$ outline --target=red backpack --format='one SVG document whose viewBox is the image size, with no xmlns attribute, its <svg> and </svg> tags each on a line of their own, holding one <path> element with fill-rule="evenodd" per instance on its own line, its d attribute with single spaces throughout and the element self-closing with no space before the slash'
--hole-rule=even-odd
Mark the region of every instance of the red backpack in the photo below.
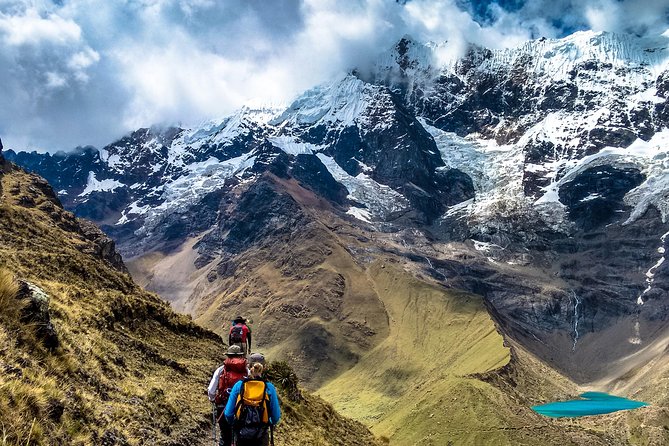
<svg viewBox="0 0 669 446">
<path fill-rule="evenodd" d="M 215 400 L 216 405 L 222 405 L 226 404 L 232 387 L 239 381 L 243 379 L 247 376 L 247 361 L 245 357 L 242 356 L 238 357 L 228 357 L 224 362 L 224 370 L 220 375 Z"/>
</svg>

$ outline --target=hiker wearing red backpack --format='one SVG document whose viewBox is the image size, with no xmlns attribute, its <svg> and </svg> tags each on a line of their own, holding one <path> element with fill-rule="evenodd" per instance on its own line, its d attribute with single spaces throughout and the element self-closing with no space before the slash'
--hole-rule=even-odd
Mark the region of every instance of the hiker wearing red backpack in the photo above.
<svg viewBox="0 0 669 446">
<path fill-rule="evenodd" d="M 231 345 L 228 349 L 224 364 L 217 369 L 214 374 L 208 388 L 208 396 L 213 405 L 214 431 L 214 440 L 216 436 L 215 432 L 216 424 L 218 423 L 220 430 L 219 446 L 231 446 L 233 437 L 232 425 L 228 423 L 224 415 L 224 410 L 229 398 L 231 390 L 237 382 L 246 378 L 248 373 L 246 356 L 239 345 Z"/>
<path fill-rule="evenodd" d="M 251 366 L 249 372 L 249 377 L 238 382 L 233 388 L 225 408 L 224 414 L 228 423 L 232 425 L 235 439 L 235 446 L 274 446 L 273 431 L 274 426 L 280 421 L 281 412 L 277 394 L 274 385 L 263 378 L 264 364 L 264 357 L 260 354 L 252 354 L 251 359 Z"/>
<path fill-rule="evenodd" d="M 251 350 L 251 331 L 247 324 L 247 320 L 242 316 L 238 316 L 232 321 L 232 325 L 229 332 L 229 345 L 238 345 L 243 349 L 244 354 L 248 354 Z"/>
</svg>

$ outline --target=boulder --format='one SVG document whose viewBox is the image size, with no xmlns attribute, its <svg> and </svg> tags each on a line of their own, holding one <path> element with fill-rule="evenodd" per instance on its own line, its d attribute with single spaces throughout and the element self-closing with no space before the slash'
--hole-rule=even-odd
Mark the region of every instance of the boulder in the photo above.
<svg viewBox="0 0 669 446">
<path fill-rule="evenodd" d="M 34 284 L 24 281 L 19 281 L 19 290 L 16 296 L 17 299 L 26 301 L 25 307 L 22 309 L 21 322 L 25 324 L 29 324 L 34 326 L 36 335 L 42 342 L 45 347 L 52 350 L 59 346 L 59 340 L 57 332 L 51 321 L 49 307 L 49 295 L 43 290 Z"/>
</svg>

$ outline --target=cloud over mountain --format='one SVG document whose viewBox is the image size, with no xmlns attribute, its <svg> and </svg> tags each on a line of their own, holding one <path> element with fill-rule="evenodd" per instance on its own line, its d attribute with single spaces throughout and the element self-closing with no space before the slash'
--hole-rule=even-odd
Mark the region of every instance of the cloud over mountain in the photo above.
<svg viewBox="0 0 669 446">
<path fill-rule="evenodd" d="M 136 0 L 125 2 L 108 2 L 92 0 L 10 0 L 0 3 L 0 93 L 4 99 L 0 114 L 0 133 L 9 147 L 54 150 L 89 143 L 101 145 L 129 130 L 157 123 L 192 122 L 227 113 L 253 98 L 286 102 L 303 90 L 343 70 L 364 66 L 379 52 L 394 44 L 404 33 L 423 40 L 449 41 L 448 51 L 459 53 L 465 42 L 475 42 L 489 47 L 512 46 L 532 37 L 555 37 L 582 28 L 642 33 L 662 31 L 667 25 L 668 0 L 649 3 L 638 0 L 544 1 L 534 2 L 507 1 L 417 0 L 406 1 L 372 0 L 341 2 L 330 0 L 231 1 L 197 0 Z"/>
</svg>

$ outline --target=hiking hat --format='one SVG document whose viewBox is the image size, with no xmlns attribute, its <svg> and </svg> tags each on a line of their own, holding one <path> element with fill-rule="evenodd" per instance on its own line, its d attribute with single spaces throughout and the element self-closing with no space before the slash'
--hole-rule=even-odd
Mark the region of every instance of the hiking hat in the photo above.
<svg viewBox="0 0 669 446">
<path fill-rule="evenodd" d="M 248 358 L 249 366 L 251 366 L 256 363 L 260 363 L 264 366 L 266 361 L 264 355 L 261 353 L 252 353 Z"/>
<path fill-rule="evenodd" d="M 238 316 L 232 321 L 234 322 L 238 322 L 245 323 L 246 321 L 246 319 L 242 316 Z"/>
<path fill-rule="evenodd" d="M 228 349 L 226 353 L 227 356 L 231 356 L 244 355 L 242 348 L 238 345 L 231 345 Z"/>
</svg>

